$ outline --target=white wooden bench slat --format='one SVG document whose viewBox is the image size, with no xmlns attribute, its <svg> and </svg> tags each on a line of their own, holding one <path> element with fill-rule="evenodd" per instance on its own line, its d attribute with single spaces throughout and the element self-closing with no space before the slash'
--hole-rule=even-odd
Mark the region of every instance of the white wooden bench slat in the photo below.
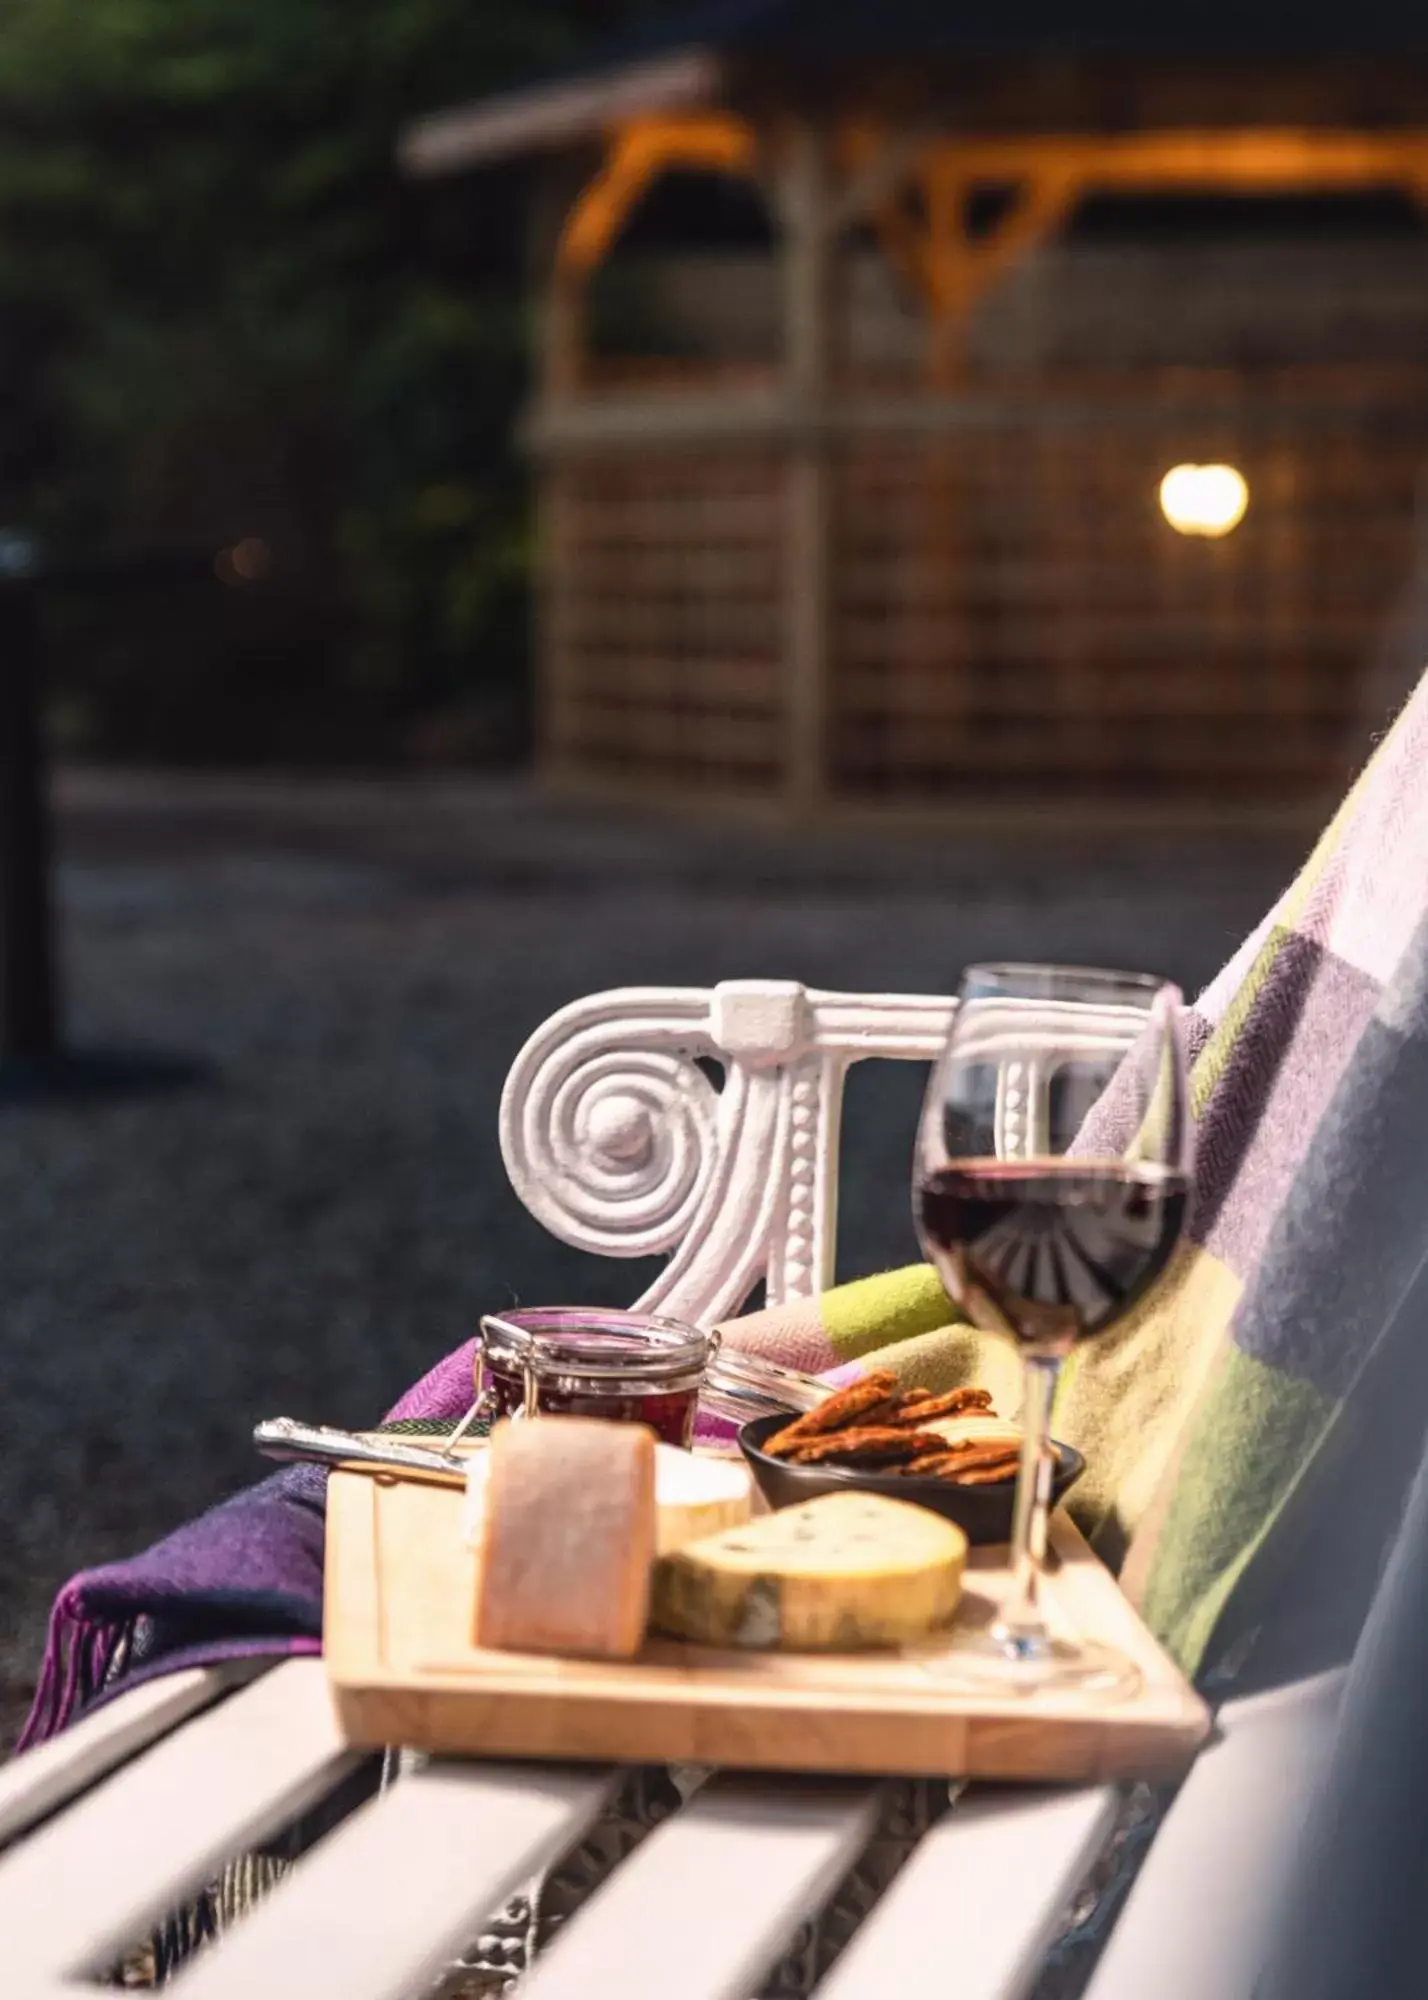
<svg viewBox="0 0 1428 2000">
<path fill-rule="evenodd" d="M 497 1766 L 441 1760 L 409 1774 L 316 1845 L 258 1909 L 172 1983 L 176 2000 L 390 2000 L 424 1993 L 515 1889 L 540 1871 L 581 1835 L 618 1784 L 618 1772 L 555 1766 Z"/>
<path fill-rule="evenodd" d="M 1115 1818 L 1117 1794 L 1112 1786 L 1078 1790 L 971 1793 L 926 1835 L 818 1990 L 817 2000 L 886 2000 L 927 1990 L 929 1966 L 946 1966 L 958 2000 L 1016 2000 L 1029 1989 L 1066 1904 L 1102 1846 Z"/>
<path fill-rule="evenodd" d="M 326 1792 L 359 1758 L 341 1744 L 320 1660 L 288 1661 L 152 1748 L 0 1859 L 0 1925 L 7 1984 L 21 1992 L 23 1979 L 98 1973 L 151 1922 L 205 1882 L 245 1842 L 266 1837 Z"/>
<path fill-rule="evenodd" d="M 1297 1858 L 1298 1840 L 1327 1769 L 1344 1675 L 1336 1672 L 1224 1706 L 1216 1739 L 1203 1751 L 1159 1830 L 1087 1992 L 1087 2000 L 1179 2000 L 1247 2000 L 1272 1935 Z"/>
<path fill-rule="evenodd" d="M 47 1743 L 41 1744 L 0 1769 L 0 1844 L 8 1841 L 221 1695 L 271 1667 L 268 1660 L 237 1662 L 220 1667 L 187 1669 L 148 1683 L 102 1707 Z"/>
<path fill-rule="evenodd" d="M 881 1787 L 870 1784 L 715 1777 L 679 1812 L 657 1829 L 570 1920 L 521 1987 L 521 2000 L 672 2000 L 746 2000 L 764 1971 L 792 1941 L 798 1923 L 820 1904 L 868 1842 L 876 1822 Z"/>
</svg>

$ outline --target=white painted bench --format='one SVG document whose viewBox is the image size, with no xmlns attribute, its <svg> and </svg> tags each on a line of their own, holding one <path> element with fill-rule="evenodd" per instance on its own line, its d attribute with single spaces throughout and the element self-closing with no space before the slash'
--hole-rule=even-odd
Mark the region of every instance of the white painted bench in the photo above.
<svg viewBox="0 0 1428 2000">
<path fill-rule="evenodd" d="M 1030 1992 L 1049 1940 L 1111 1833 L 1119 1802 L 1113 1789 L 970 1789 L 944 1814 L 936 1787 L 720 1775 L 652 1789 L 658 1810 L 619 1812 L 629 1775 L 609 1770 L 430 1760 L 380 1789 L 361 1785 L 334 1728 L 320 1662 L 181 1672 L 101 1707 L 60 1738 L 0 1770 L 0 1953 L 6 1993 L 42 2000 L 83 1991 L 228 1861 L 324 1804 L 331 1825 L 251 1913 L 179 1970 L 169 1989 L 191 2000 L 407 2000 L 451 1985 L 453 1961 L 524 1962 L 511 1896 L 562 1859 L 568 1910 L 519 1987 L 528 2000 L 735 2000 L 816 1992 L 819 2000 L 910 2000 L 928 1989 L 929 1967 L 955 2000 L 1013 2000 Z M 514 1183 L 535 1213 L 565 1239 L 608 1254 L 670 1256 L 643 1302 L 707 1322 L 733 1312 L 761 1278 L 772 1301 L 811 1292 L 831 1276 L 842 1076 L 862 1056 L 930 1057 L 946 1034 L 947 1001 L 808 993 L 789 984 L 603 994 L 556 1015 L 517 1058 L 502 1106 L 501 1141 Z M 1247 1998 L 1331 1744 L 1339 1681 L 1331 1677 L 1233 1705 L 1172 1807 L 1096 1975 L 1093 2000 Z M 1008 1068 L 1002 1110 L 1008 1151 L 1044 1080 Z M 723 1069 L 719 1089 L 697 1059 Z"/>
</svg>

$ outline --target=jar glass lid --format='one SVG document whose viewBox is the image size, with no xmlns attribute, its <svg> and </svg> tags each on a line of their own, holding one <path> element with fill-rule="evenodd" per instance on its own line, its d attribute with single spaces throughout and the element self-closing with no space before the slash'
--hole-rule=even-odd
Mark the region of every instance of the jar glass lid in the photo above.
<svg viewBox="0 0 1428 2000">
<path fill-rule="evenodd" d="M 485 1315 L 481 1320 L 482 1358 L 494 1369 L 537 1376 L 566 1375 L 616 1385 L 638 1381 L 672 1387 L 692 1379 L 700 1381 L 704 1406 L 737 1422 L 782 1409 L 800 1413 L 812 1409 L 830 1393 L 829 1386 L 814 1376 L 779 1365 L 721 1342 L 721 1336 L 668 1317 L 601 1308 L 551 1307 Z"/>
<path fill-rule="evenodd" d="M 493 1366 L 537 1374 L 566 1374 L 614 1381 L 635 1378 L 662 1382 L 703 1371 L 714 1343 L 709 1336 L 687 1323 L 657 1316 L 595 1308 L 553 1307 L 484 1316 L 481 1322 L 483 1353 Z"/>
</svg>

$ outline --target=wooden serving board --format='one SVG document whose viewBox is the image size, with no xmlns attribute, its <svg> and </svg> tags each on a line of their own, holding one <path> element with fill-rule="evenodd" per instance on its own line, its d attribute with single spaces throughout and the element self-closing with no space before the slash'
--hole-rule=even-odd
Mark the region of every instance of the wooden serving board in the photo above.
<svg viewBox="0 0 1428 2000">
<path fill-rule="evenodd" d="M 437 1752 L 559 1759 L 689 1763 L 806 1771 L 923 1774 L 1010 1779 L 1083 1780 L 1166 1774 L 1185 1766 L 1210 1727 L 1209 1712 L 1148 1633 L 1110 1575 L 1063 1515 L 1052 1524 L 1057 1567 L 1047 1586 L 1048 1613 L 1054 1624 L 1112 1645 L 1139 1665 L 1142 1686 L 1125 1700 L 1096 1704 L 1053 1695 L 993 1703 L 946 1684 L 944 1663 L 964 1625 L 986 1620 L 1009 1581 L 1002 1550 L 971 1551 L 958 1628 L 925 1651 L 822 1655 L 721 1650 L 653 1637 L 634 1663 L 608 1663 L 479 1650 L 471 1642 L 476 1557 L 460 1537 L 461 1493 L 455 1489 L 334 1472 L 328 1483 L 324 1653 L 339 1715 L 349 1741 L 360 1746 L 400 1745 Z"/>
</svg>

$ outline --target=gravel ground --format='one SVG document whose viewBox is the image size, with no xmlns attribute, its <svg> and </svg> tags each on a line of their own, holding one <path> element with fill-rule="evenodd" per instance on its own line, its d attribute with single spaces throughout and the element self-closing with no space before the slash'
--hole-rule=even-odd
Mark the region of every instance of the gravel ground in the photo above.
<svg viewBox="0 0 1428 2000">
<path fill-rule="evenodd" d="M 516 780 L 427 785 L 160 778 L 68 773 L 61 787 L 65 943 L 75 1045 L 165 1048 L 206 1058 L 215 1080 L 201 1089 L 120 1101 L 0 1107 L 0 1509 L 0 1741 L 24 1713 L 51 1595 L 70 1571 L 127 1553 L 257 1474 L 247 1437 L 255 1418 L 283 1412 L 348 1423 L 371 1418 L 492 1304 L 565 1298 L 625 1303 L 641 1283 L 639 1271 L 586 1259 L 549 1240 L 509 1192 L 496 1146 L 496 1110 L 504 1072 L 525 1036 L 558 1004 L 602 986 L 770 975 L 841 987 L 943 990 L 967 958 L 1006 953 L 1152 965 L 1197 985 L 1258 916 L 1303 845 L 1290 837 L 1106 844 L 1044 839 L 805 837 L 684 825 L 543 802 Z M 910 1069 L 873 1065 L 854 1080 L 847 1125 L 842 1266 L 849 1274 L 912 1254 L 905 1176 L 919 1079 Z"/>
</svg>

